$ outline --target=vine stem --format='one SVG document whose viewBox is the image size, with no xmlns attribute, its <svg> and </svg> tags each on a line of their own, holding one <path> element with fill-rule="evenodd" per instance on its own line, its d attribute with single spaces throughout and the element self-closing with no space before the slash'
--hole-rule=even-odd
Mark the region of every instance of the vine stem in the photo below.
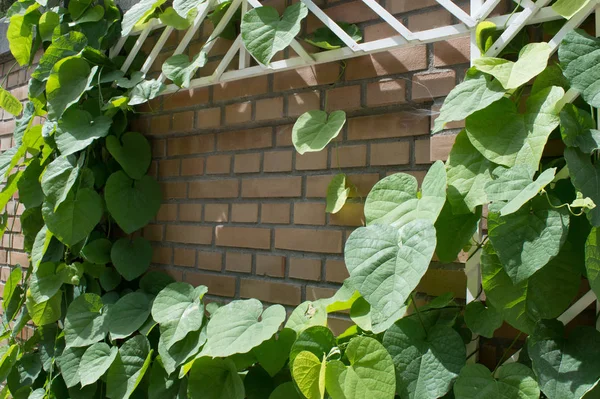
<svg viewBox="0 0 600 399">
<path fill-rule="evenodd" d="M 417 316 L 426 334 L 427 335 L 428 335 L 428 331 L 421 316 L 421 313 L 416 303 L 415 297 L 414 296 L 414 292 L 411 292 L 410 297 L 411 295 L 411 300 Z"/>
<path fill-rule="evenodd" d="M 504 352 L 502 356 L 492 372 L 493 376 L 497 370 L 502 364 L 503 363 L 505 358 L 508 353 L 513 347 L 521 336 L 523 332 L 519 332 L 519 334 L 515 337 L 510 345 Z"/>
</svg>

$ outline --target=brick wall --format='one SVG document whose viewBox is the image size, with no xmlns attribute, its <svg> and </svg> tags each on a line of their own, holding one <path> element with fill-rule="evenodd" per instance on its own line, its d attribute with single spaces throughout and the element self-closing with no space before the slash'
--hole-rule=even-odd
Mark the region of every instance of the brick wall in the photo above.
<svg viewBox="0 0 600 399">
<path fill-rule="evenodd" d="M 438 43 L 423 45 L 351 59 L 347 61 L 310 67 L 163 96 L 143 108 L 131 127 L 146 134 L 153 146 L 152 174 L 160 181 L 163 191 L 163 204 L 157 217 L 142 233 L 154 245 L 153 267 L 166 271 L 179 280 L 207 285 L 212 298 L 258 298 L 266 302 L 295 306 L 303 301 L 331 295 L 348 275 L 343 262 L 344 241 L 355 227 L 362 225 L 363 201 L 372 186 L 382 177 L 401 171 L 422 179 L 433 157 L 443 157 L 452 141 L 452 136 L 439 138 L 430 152 L 430 127 L 444 97 L 464 75 L 469 59 L 469 39 L 465 37 Z M 348 121 L 338 139 L 322 152 L 298 155 L 291 144 L 291 130 L 296 117 L 311 109 L 346 110 Z M 382 4 L 414 32 L 458 22 L 433 0 L 382 0 Z M 361 1 L 330 1 L 322 7 L 335 19 L 359 24 L 366 42 L 394 35 Z M 452 290 L 459 298 L 464 297 L 466 279 L 461 264 L 443 265 L 434 263 L 422 281 L 420 291 L 433 296 Z M 336 215 L 325 214 L 325 192 L 330 179 L 341 169 L 355 188 L 348 204 Z M 0 264 L 28 264 L 17 218 L 13 229 L 5 235 L 0 250 Z M 14 70 L 8 77 L 5 86 L 21 99 L 26 99 L 27 70 Z M 0 110 L 0 149 L 10 148 L 14 121 Z M 232 42 L 219 38 L 214 50 L 218 54 L 199 72 L 203 77 L 212 72 Z M 208 21 L 187 50 L 194 55 L 213 28 Z M 170 56 L 182 33 L 174 32 L 158 60 L 163 61 Z M 4 265 L 0 275 L 0 296 L 10 268 Z M 317 19 L 308 18 L 303 29 L 310 31 L 319 26 Z M 12 60 L 0 65 L 0 76 L 5 76 Z M 262 2 L 283 9 L 284 0 Z M 148 54 L 153 44 L 149 39 L 144 48 Z M 468 0 L 456 1 L 467 10 Z"/>
</svg>

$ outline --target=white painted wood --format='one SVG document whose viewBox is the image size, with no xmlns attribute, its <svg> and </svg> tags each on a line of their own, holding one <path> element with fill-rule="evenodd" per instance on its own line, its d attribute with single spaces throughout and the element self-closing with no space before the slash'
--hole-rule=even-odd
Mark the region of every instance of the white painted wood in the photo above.
<svg viewBox="0 0 600 399">
<path fill-rule="evenodd" d="M 334 21 L 324 12 L 317 6 L 316 6 L 312 0 L 301 0 L 314 15 L 339 38 L 350 48 L 354 51 L 360 51 L 360 48 L 354 39 L 353 39 Z"/>
<path fill-rule="evenodd" d="M 148 36 L 152 32 L 153 22 L 157 20 L 152 20 L 146 27 L 142 33 L 140 34 L 131 50 L 128 55 L 121 68 L 121 71 L 126 72 L 137 55 L 140 49 Z"/>
<path fill-rule="evenodd" d="M 391 14 L 377 2 L 373 0 L 363 0 L 364 3 L 376 13 L 397 32 L 404 38 L 408 41 L 413 41 L 417 39 L 411 31 L 407 28 L 395 17 Z"/>
<path fill-rule="evenodd" d="M 116 45 L 111 48 L 109 52 L 109 58 L 111 58 L 111 59 L 115 57 L 119 54 L 123 47 L 129 36 L 125 36 L 123 37 L 122 37 L 118 40 Z"/>
<path fill-rule="evenodd" d="M 242 39 L 240 34 L 238 36 L 221 61 L 217 67 L 211 78 L 212 78 L 213 82 L 217 82 L 223 73 L 232 61 L 235 56 L 242 47 Z"/>
<path fill-rule="evenodd" d="M 474 28 L 477 22 L 468 14 L 458 6 L 450 0 L 436 0 L 437 2 L 461 21 L 470 28 Z M 472 8 L 472 3 L 471 6 Z"/>
<path fill-rule="evenodd" d="M 502 0 L 487 0 L 474 14 L 472 11 L 472 17 L 475 21 L 480 22 L 486 19 L 489 15 L 497 6 Z"/>
<path fill-rule="evenodd" d="M 568 20 L 555 36 L 548 42 L 552 48 L 553 52 L 557 51 L 560 43 L 567 33 L 578 27 L 595 9 L 597 6 L 595 2 L 590 2 L 576 14 L 572 18 Z"/>
<path fill-rule="evenodd" d="M 152 65 L 160 53 L 160 52 L 164 46 L 170 35 L 173 31 L 173 27 L 166 27 L 156 43 L 148 57 L 142 66 L 141 70 L 145 75 L 149 71 Z"/>
</svg>

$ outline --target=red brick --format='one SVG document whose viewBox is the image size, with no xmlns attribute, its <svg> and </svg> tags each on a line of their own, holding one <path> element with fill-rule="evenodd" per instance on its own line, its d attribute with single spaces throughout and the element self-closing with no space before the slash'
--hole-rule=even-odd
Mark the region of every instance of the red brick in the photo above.
<svg viewBox="0 0 600 399">
<path fill-rule="evenodd" d="M 168 148 L 168 156 L 187 155 L 194 155 L 200 153 L 210 152 L 214 150 L 215 137 L 214 134 L 205 134 L 201 135 L 189 136 L 169 139 L 167 144 Z"/>
<path fill-rule="evenodd" d="M 222 253 L 218 252 L 202 251 L 197 251 L 197 264 L 199 269 L 219 271 L 222 269 Z"/>
<path fill-rule="evenodd" d="M 248 130 L 229 132 L 225 132 L 219 133 L 217 147 L 219 151 L 245 150 L 250 149 L 272 147 L 272 128 L 257 128 Z"/>
<path fill-rule="evenodd" d="M 408 18 L 408 29 L 413 32 L 417 32 L 450 25 L 452 24 L 452 15 L 444 8 L 435 10 L 411 15 Z"/>
<path fill-rule="evenodd" d="M 262 203 L 261 206 L 261 223 L 288 224 L 290 220 L 290 204 L 270 203 Z"/>
<path fill-rule="evenodd" d="M 181 221 L 190 222 L 200 222 L 202 214 L 202 204 L 196 204 L 190 203 L 192 204 L 179 204 L 179 217 Z"/>
<path fill-rule="evenodd" d="M 407 12 L 422 8 L 435 6 L 439 4 L 434 0 L 422 0 L 418 1 L 410 0 L 390 0 L 386 2 L 386 8 L 390 13 L 394 14 Z"/>
<path fill-rule="evenodd" d="M 301 300 L 301 293 L 300 286 L 285 283 L 250 279 L 241 279 L 240 296 L 243 298 L 256 298 L 262 301 L 270 303 L 277 303 L 289 305 L 298 305 Z"/>
<path fill-rule="evenodd" d="M 198 89 L 187 90 L 183 90 L 171 95 L 164 96 L 164 100 L 163 109 L 166 110 L 175 109 L 179 109 L 203 104 L 208 103 L 209 97 L 209 92 L 208 88 L 196 88 Z"/>
<path fill-rule="evenodd" d="M 271 230 L 263 228 L 237 227 L 221 226 L 217 226 L 215 233 L 216 233 L 216 245 L 218 246 L 235 247 L 246 248 L 269 249 L 271 245 Z"/>
<path fill-rule="evenodd" d="M 336 289 L 323 287 L 307 286 L 306 289 L 306 299 L 311 301 L 315 301 L 321 299 L 331 298 L 337 291 Z"/>
<path fill-rule="evenodd" d="M 268 178 L 260 178 L 244 179 L 242 182 L 242 197 L 252 198 L 299 197 L 301 193 L 301 188 L 302 178 L 298 176 L 294 177 Z"/>
<path fill-rule="evenodd" d="M 429 120 L 427 116 L 413 114 L 409 112 L 398 112 L 398 113 L 351 118 L 348 123 L 348 140 L 359 140 L 383 138 L 402 137 L 429 134 Z"/>
<path fill-rule="evenodd" d="M 365 144 L 359 145 L 339 147 L 334 147 L 331 149 L 332 153 L 332 163 L 335 162 L 335 165 L 343 168 L 350 167 L 358 167 L 366 165 L 366 161 L 367 149 Z"/>
<path fill-rule="evenodd" d="M 277 147 L 287 147 L 293 145 L 292 140 L 292 125 L 284 125 L 276 127 L 276 143 Z"/>
<path fill-rule="evenodd" d="M 175 221 L 177 218 L 177 204 L 162 204 L 157 215 L 156 220 L 161 221 Z"/>
<path fill-rule="evenodd" d="M 430 148 L 430 138 L 425 140 L 415 140 L 415 162 L 418 164 L 427 164 L 431 163 Z"/>
<path fill-rule="evenodd" d="M 228 222 L 228 204 L 206 204 L 204 210 L 205 214 L 204 219 L 205 217 L 205 222 Z"/>
<path fill-rule="evenodd" d="M 174 264 L 180 266 L 192 267 L 195 265 L 196 257 L 196 252 L 194 249 L 184 248 L 174 248 Z"/>
<path fill-rule="evenodd" d="M 437 67 L 442 67 L 452 65 L 468 63 L 470 59 L 470 37 L 468 36 L 452 39 L 445 41 L 436 42 L 433 44 L 434 66 Z"/>
<path fill-rule="evenodd" d="M 172 263 L 172 258 L 173 252 L 172 248 L 164 247 L 158 247 L 154 246 L 152 254 L 152 263 L 168 265 Z"/>
<path fill-rule="evenodd" d="M 327 151 L 320 151 L 318 152 L 308 152 L 302 155 L 296 153 L 296 159 L 295 166 L 297 170 L 312 170 L 327 169 L 327 161 L 328 155 Z"/>
<path fill-rule="evenodd" d="M 320 280 L 321 274 L 321 259 L 300 258 L 292 257 L 290 260 L 290 266 L 289 277 L 294 278 L 306 280 L 311 280 L 316 281 Z"/>
<path fill-rule="evenodd" d="M 328 90 L 326 94 L 326 109 L 329 113 L 335 110 L 340 110 L 349 111 L 359 109 L 361 106 L 361 90 L 360 86 L 356 85 L 354 86 L 347 86 Z"/>
<path fill-rule="evenodd" d="M 172 132 L 187 132 L 193 130 L 195 122 L 194 121 L 194 111 L 188 111 L 186 112 L 182 112 L 174 114 L 173 113 Z"/>
<path fill-rule="evenodd" d="M 364 205 L 361 203 L 354 203 L 350 202 L 345 204 L 341 210 L 334 214 L 330 214 L 330 225 L 348 226 L 355 227 L 361 226 L 365 225 L 364 214 Z"/>
<path fill-rule="evenodd" d="M 214 86 L 213 97 L 214 101 L 221 101 L 246 97 L 266 93 L 268 89 L 267 76 L 258 77 L 247 79 L 219 84 Z"/>
<path fill-rule="evenodd" d="M 275 97 L 277 98 L 272 98 L 260 100 L 256 100 L 256 115 L 255 120 L 258 121 L 268 120 L 279 119 L 283 117 L 283 97 Z"/>
<path fill-rule="evenodd" d="M 299 93 L 294 93 L 288 96 L 288 116 L 292 117 L 296 117 L 301 115 L 306 112 L 313 110 L 320 110 L 320 94 L 316 91 L 311 92 Z"/>
<path fill-rule="evenodd" d="M 342 253 L 342 235 L 341 231 L 327 230 L 303 229 L 289 228 L 277 228 L 275 231 L 275 248 L 297 251 L 301 251 L 323 253 Z"/>
<path fill-rule="evenodd" d="M 150 119 L 150 128 L 149 135 L 157 135 L 169 133 L 170 129 L 171 115 L 162 115 L 160 116 L 155 116 Z"/>
<path fill-rule="evenodd" d="M 367 84 L 367 107 L 394 104 L 398 104 L 406 102 L 406 85 L 404 80 L 400 79 L 393 80 L 389 80 L 374 82 Z"/>
<path fill-rule="evenodd" d="M 197 127 L 201 129 L 206 128 L 212 128 L 217 127 L 221 125 L 221 108 L 206 108 L 208 109 L 197 110 Z"/>
<path fill-rule="evenodd" d="M 231 220 L 232 222 L 245 223 L 256 223 L 258 220 L 258 204 L 232 204 Z"/>
<path fill-rule="evenodd" d="M 181 160 L 181 176 L 198 176 L 204 174 L 204 158 L 198 157 L 200 158 L 185 158 Z"/>
<path fill-rule="evenodd" d="M 403 141 L 404 142 L 395 141 L 397 142 L 381 143 L 372 143 L 370 147 L 370 164 L 374 166 L 401 165 L 410 164 L 410 147 L 409 142 Z"/>
<path fill-rule="evenodd" d="M 340 74 L 340 67 L 338 63 L 330 63 L 306 67 L 299 68 L 274 74 L 274 91 L 277 92 L 311 86 L 329 84 L 338 81 Z"/>
<path fill-rule="evenodd" d="M 256 254 L 256 275 L 260 276 L 264 276 L 277 277 L 283 278 L 285 274 L 285 268 L 286 260 L 284 256 L 272 255 L 268 255 Z"/>
<path fill-rule="evenodd" d="M 181 225 L 168 225 L 166 232 L 166 240 L 172 242 L 195 244 L 212 244 L 212 227 Z"/>
<path fill-rule="evenodd" d="M 397 31 L 388 24 L 383 22 L 372 25 L 366 26 L 364 29 L 364 42 L 368 42 L 382 39 L 396 36 L 398 35 Z"/>
<path fill-rule="evenodd" d="M 248 253 L 240 253 L 226 252 L 226 258 L 225 263 L 227 271 L 239 272 L 244 273 L 250 273 L 252 266 L 252 255 Z"/>
<path fill-rule="evenodd" d="M 252 102 L 244 102 L 242 103 L 238 103 L 225 106 L 225 124 L 229 125 L 242 123 L 250 121 L 252 116 Z"/>
<path fill-rule="evenodd" d="M 171 160 L 163 160 L 159 161 L 158 165 L 159 175 L 161 177 L 170 177 L 179 176 L 180 170 L 180 159 L 173 159 Z"/>
<path fill-rule="evenodd" d="M 449 94 L 451 90 L 455 87 L 456 83 L 455 71 L 450 71 L 446 72 L 442 72 L 422 74 L 414 75 L 412 85 L 412 101 L 433 101 L 434 98 L 443 97 Z"/>
<path fill-rule="evenodd" d="M 216 155 L 212 156 L 208 156 L 206 160 L 206 174 L 226 174 L 230 173 L 231 167 L 231 155 Z"/>
<path fill-rule="evenodd" d="M 143 229 L 143 235 L 146 240 L 159 242 L 163 240 L 163 225 L 153 224 L 147 224 Z M 22 239 L 20 245 L 13 239 L 12 248 L 15 249 L 22 249 Z M 12 236 L 15 237 L 17 236 Z"/>
<path fill-rule="evenodd" d="M 325 212 L 325 204 L 320 202 L 296 202 L 294 205 L 294 224 L 305 225 L 324 225 L 326 213 Z"/>
<path fill-rule="evenodd" d="M 238 189 L 239 184 L 237 179 L 221 179 L 217 180 L 207 180 L 192 182 L 190 183 L 189 198 L 234 198 L 238 196 Z"/>
<path fill-rule="evenodd" d="M 420 70 L 427 68 L 427 52 L 425 46 L 416 46 L 414 47 L 404 48 L 360 57 L 351 59 L 347 62 L 346 75 L 346 80 L 355 80 L 401 73 Z"/>
<path fill-rule="evenodd" d="M 161 182 L 161 188 L 163 200 L 172 199 L 185 198 L 187 190 L 187 183 L 183 182 Z"/>
<path fill-rule="evenodd" d="M 236 154 L 234 161 L 234 173 L 255 173 L 260 171 L 261 157 L 261 153 L 249 153 L 247 154 Z"/>
<path fill-rule="evenodd" d="M 349 23 L 358 23 L 376 19 L 379 18 L 377 14 L 363 2 L 358 0 L 353 1 L 331 7 L 325 9 L 326 14 L 335 21 L 343 21 Z M 310 33 L 323 24 L 311 13 L 310 13 L 307 19 L 307 31 Z"/>
<path fill-rule="evenodd" d="M 195 286 L 204 285 L 208 287 L 208 294 L 226 297 L 233 297 L 235 294 L 235 290 L 236 278 L 232 276 L 218 275 L 187 271 L 185 277 L 185 281 Z"/>
<path fill-rule="evenodd" d="M 272 151 L 270 152 L 264 152 L 264 163 L 263 168 L 264 172 L 282 172 L 291 171 L 292 167 L 292 151 Z"/>
<path fill-rule="evenodd" d="M 345 279 L 349 277 L 348 271 L 343 260 L 328 259 L 326 262 L 325 267 L 326 280 L 330 282 L 342 283 Z"/>
<path fill-rule="evenodd" d="M 451 149 L 454 144 L 457 134 L 451 134 L 449 135 L 435 135 L 431 137 L 430 142 L 430 161 L 444 160 L 443 161 L 447 160 L 449 154 Z"/>
</svg>

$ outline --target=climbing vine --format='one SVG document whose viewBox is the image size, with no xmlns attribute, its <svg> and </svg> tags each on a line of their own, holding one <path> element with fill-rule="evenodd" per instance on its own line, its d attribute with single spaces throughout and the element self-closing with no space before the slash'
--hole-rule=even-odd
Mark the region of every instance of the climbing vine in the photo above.
<svg viewBox="0 0 600 399">
<path fill-rule="evenodd" d="M 576 298 L 583 277 L 600 296 L 600 176 L 598 158 L 600 146 L 596 108 L 600 107 L 600 40 L 578 30 L 568 33 L 558 48 L 559 65 L 551 59 L 552 47 L 546 43 L 526 44 L 516 56 L 479 58 L 444 103 L 434 129 L 439 132 L 448 122 L 466 120 L 446 163 L 434 162 L 420 186 L 414 177 L 399 172 L 378 182 L 364 201 L 366 226 L 356 229 L 346 241 L 345 260 L 350 276 L 332 298 L 302 303 L 288 316 L 280 304 L 265 308 L 257 299 L 236 300 L 223 306 L 203 301 L 208 287 L 176 282 L 164 274 L 148 271 L 153 249 L 138 233 L 156 214 L 161 202 L 159 184 L 147 174 L 151 159 L 150 146 L 142 134 L 127 130 L 133 107 L 161 95 L 166 86 L 138 71 L 139 59 L 123 69 L 127 51 L 109 59 L 106 51 L 120 36 L 156 18 L 177 29 L 188 28 L 200 1 L 176 0 L 167 8 L 164 0 L 141 0 L 123 16 L 112 1 L 70 0 L 66 8 L 49 1 L 20 0 L 8 10 L 10 50 L 21 67 L 30 67 L 37 51 L 44 52 L 31 74 L 25 106 L 4 89 L 0 89 L 0 106 L 17 117 L 13 147 L 0 154 L 0 173 L 5 183 L 0 195 L 0 208 L 11 206 L 15 193 L 25 209 L 20 218 L 30 264 L 12 269 L 4 288 L 0 356 L 0 398 L 147 398 L 260 399 L 458 398 L 591 399 L 600 378 L 600 333 L 591 327 L 577 327 L 567 334 L 557 318 Z M 308 9 L 297 2 L 280 15 L 273 7 L 260 7 L 238 17 L 221 34 L 235 36 L 239 30 L 245 47 L 259 63 L 266 65 L 299 34 Z M 486 299 L 463 306 L 448 293 L 418 307 L 414 294 L 435 253 L 444 263 L 454 261 L 462 249 L 481 254 L 483 289 Z M 494 370 L 467 361 L 466 345 L 476 336 L 491 337 L 504 321 L 529 337 L 517 362 L 496 365 Z M 293 127 L 292 140 L 299 153 L 322 150 L 342 131 L 347 115 L 316 110 L 302 115 Z M 173 83 L 186 88 L 207 59 L 205 50 L 191 58 L 179 54 L 164 61 L 163 72 Z M 344 174 L 333 179 L 328 191 L 328 212 L 339 212 L 349 194 Z M 336 337 L 327 326 L 328 313 L 347 311 L 355 324 Z M 305 39 L 325 50 L 343 46 L 324 28 Z M 555 10 L 568 19 L 590 1 L 557 0 Z M 478 31 L 482 51 L 499 31 L 488 24 Z M 550 140 L 561 140 L 565 147 L 562 156 L 542 157 Z M 488 237 L 475 243 L 473 238 L 486 207 Z M 210 16 L 215 23 L 237 11 L 224 2 Z M 361 39 L 355 26 L 339 23 L 349 35 Z M 36 328 L 30 339 L 19 339 L 28 323 Z M 4 214 L 2 232 L 9 228 Z"/>
</svg>

